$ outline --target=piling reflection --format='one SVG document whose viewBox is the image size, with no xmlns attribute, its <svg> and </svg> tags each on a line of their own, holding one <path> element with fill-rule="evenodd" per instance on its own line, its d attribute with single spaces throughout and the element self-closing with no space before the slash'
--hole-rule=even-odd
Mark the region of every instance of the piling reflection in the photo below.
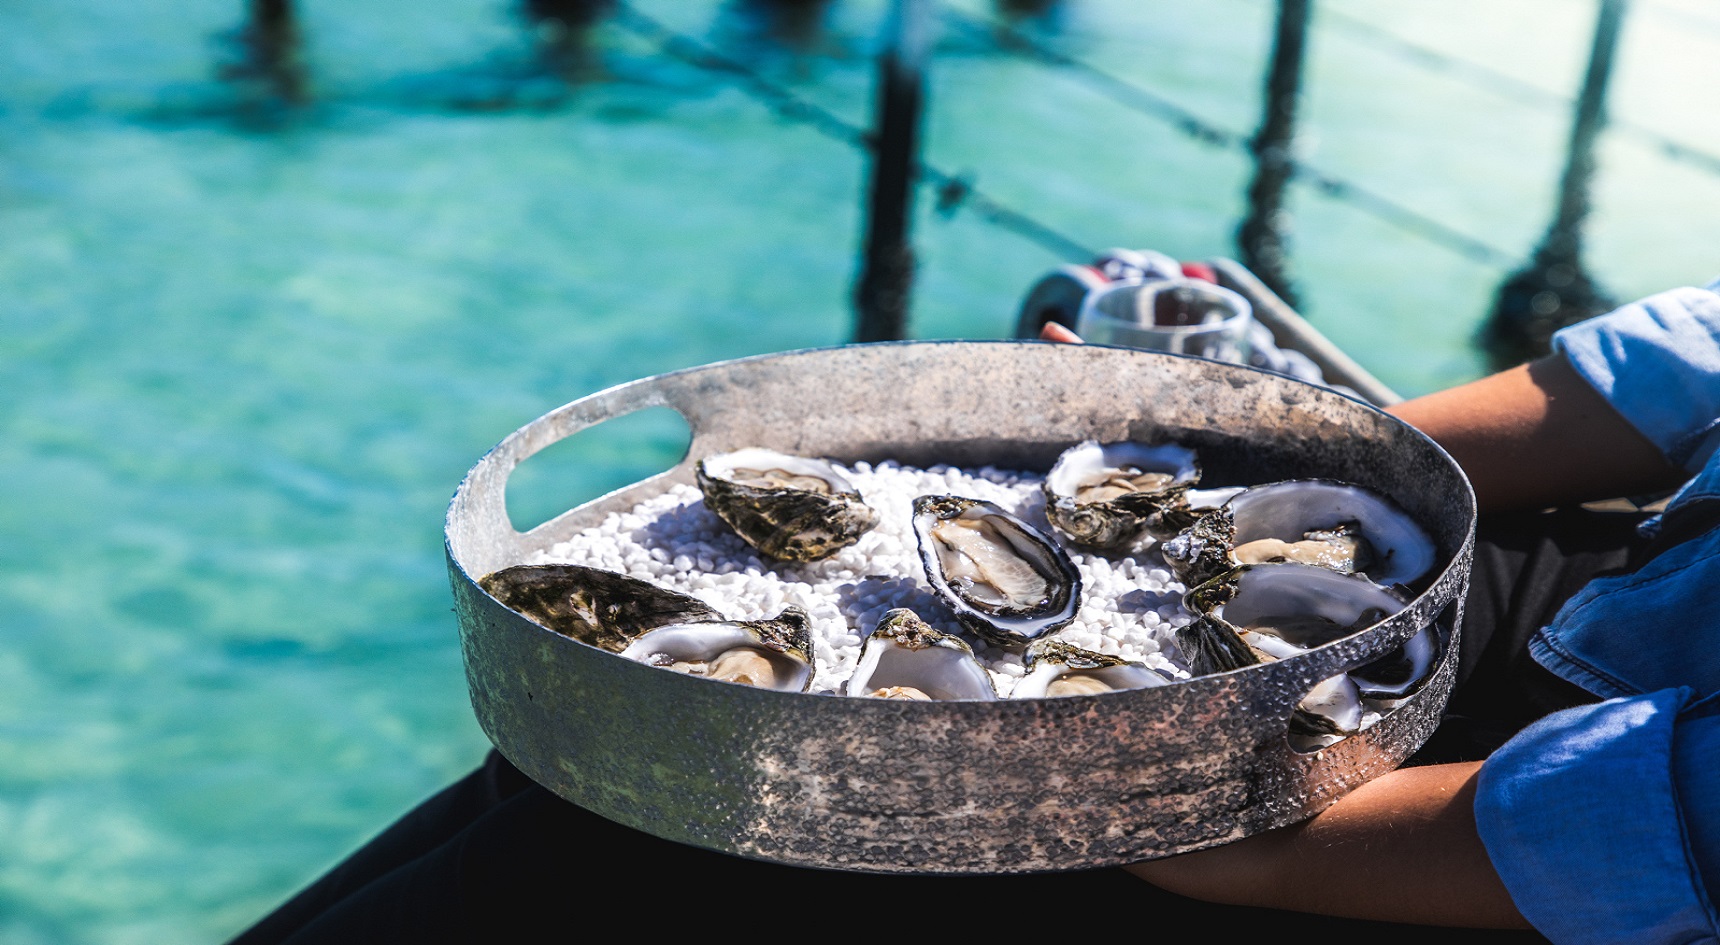
<svg viewBox="0 0 1720 945">
<path fill-rule="evenodd" d="M 1066 9 L 1065 0 L 994 0 L 997 17 L 1011 26 L 1031 22 L 1041 25 L 1057 25 Z"/>
<path fill-rule="evenodd" d="M 1295 172 L 1294 146 L 1297 103 L 1299 99 L 1312 3 L 1308 0 L 1281 0 L 1265 86 L 1264 111 L 1260 126 L 1248 145 L 1255 158 L 1254 175 L 1248 191 L 1248 214 L 1238 229 L 1236 238 L 1241 260 L 1275 293 L 1293 307 L 1300 303 L 1291 278 L 1287 242 L 1289 215 L 1284 193 Z"/>
<path fill-rule="evenodd" d="M 310 98 L 308 76 L 303 62 L 301 37 L 291 0 L 249 0 L 246 23 L 228 37 L 235 57 L 219 66 L 217 72 L 222 79 L 232 82 L 239 89 L 241 117 L 255 124 L 274 125 L 286 119 L 291 112 L 307 104 Z"/>
<path fill-rule="evenodd" d="M 615 10 L 615 0 L 522 0 L 521 13 L 534 31 L 538 61 L 545 71 L 570 81 L 590 79 L 597 70 L 597 55 L 591 39 L 593 28 L 606 16 Z"/>
<path fill-rule="evenodd" d="M 1550 353 L 1552 335 L 1561 328 L 1609 311 L 1618 303 L 1587 274 L 1582 263 L 1582 228 L 1591 208 L 1590 191 L 1596 169 L 1595 148 L 1606 121 L 1605 100 L 1627 0 L 1601 0 L 1585 79 L 1574 110 L 1571 134 L 1554 217 L 1528 265 L 1512 273 L 1501 286 L 1492 312 L 1477 337 L 1494 370 L 1502 370 Z"/>
<path fill-rule="evenodd" d="M 749 40 L 754 44 L 775 46 L 794 53 L 807 54 L 819 51 L 824 42 L 831 0 L 731 0 L 723 9 L 722 17 L 735 38 Z"/>
</svg>

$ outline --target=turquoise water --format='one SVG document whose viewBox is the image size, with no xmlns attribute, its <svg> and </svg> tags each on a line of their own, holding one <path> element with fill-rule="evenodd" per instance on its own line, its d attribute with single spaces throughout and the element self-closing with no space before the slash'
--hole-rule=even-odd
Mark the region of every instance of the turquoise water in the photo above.
<svg viewBox="0 0 1720 945">
<path fill-rule="evenodd" d="M 240 107 L 244 89 L 215 78 L 243 9 L 234 0 L 14 2 L 0 12 L 0 510 L 0 941 L 22 943 L 222 942 L 418 800 L 471 767 L 486 746 L 467 705 L 441 547 L 441 517 L 458 479 L 497 439 L 558 404 L 627 380 L 722 359 L 847 341 L 864 168 L 850 144 L 770 108 L 730 77 L 675 57 L 641 31 L 610 20 L 591 34 L 592 62 L 571 86 L 534 66 L 532 37 L 505 2 L 300 4 L 312 105 L 292 115 Z M 1547 225 L 1569 119 L 1564 108 L 1585 60 L 1594 9 L 1573 0 L 1465 0 L 1436 4 L 1322 3 L 1311 47 L 1301 153 L 1309 162 L 1519 259 Z M 1151 247 L 1190 259 L 1229 255 L 1250 168 L 1240 151 L 1204 144 L 1106 94 L 1087 74 L 1050 68 L 951 21 L 931 67 L 926 160 L 1081 245 Z M 1626 28 L 1588 234 L 1589 268 L 1622 298 L 1720 275 L 1720 177 L 1657 141 L 1720 154 L 1720 16 L 1708 3 L 1636 3 Z M 1482 360 L 1468 343 L 1504 273 L 1341 200 L 1301 187 L 1292 192 L 1295 266 L 1307 316 L 1400 393 L 1415 394 L 1477 375 Z M 1069 0 L 1019 24 L 1026 34 L 1238 134 L 1254 125 L 1273 6 L 1261 0 L 1196 3 Z M 869 122 L 873 40 L 887 3 L 832 0 L 817 35 L 798 48 L 773 37 L 756 4 L 642 0 L 634 7 L 854 127 Z M 912 335 L 922 338 L 1003 337 L 1028 284 L 1067 257 L 963 208 L 944 216 L 921 194 Z M 670 464 L 682 432 L 647 421 L 591 436 L 528 487 L 515 513 L 540 518 Z M 1387 43 L 1392 37 L 1445 56 L 1439 69 Z M 949 7 L 990 18 L 990 4 L 969 0 Z"/>
</svg>

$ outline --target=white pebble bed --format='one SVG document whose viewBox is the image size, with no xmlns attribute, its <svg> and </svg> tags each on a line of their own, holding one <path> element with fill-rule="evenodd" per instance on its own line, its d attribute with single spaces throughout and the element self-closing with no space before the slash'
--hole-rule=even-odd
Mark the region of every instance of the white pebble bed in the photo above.
<svg viewBox="0 0 1720 945">
<path fill-rule="evenodd" d="M 993 502 L 1050 535 L 1038 475 L 982 467 L 976 471 L 940 465 L 924 469 L 888 462 L 839 467 L 881 517 L 878 525 L 855 544 L 824 560 L 802 564 L 778 562 L 760 555 L 707 508 L 696 486 L 680 485 L 549 548 L 527 563 L 569 563 L 609 570 L 696 597 L 732 620 L 775 618 L 788 605 L 797 605 L 811 614 L 815 669 L 812 692 L 838 693 L 856 665 L 862 643 L 889 609 L 906 606 L 935 628 L 962 636 L 989 670 L 1000 695 L 1007 698 L 1024 671 L 1022 657 L 976 638 L 960 625 L 926 580 L 910 520 L 912 500 L 924 494 L 954 494 Z M 1077 618 L 1053 635 L 1079 647 L 1142 662 L 1177 678 L 1188 678 L 1174 643 L 1174 630 L 1193 619 L 1181 602 L 1185 587 L 1168 571 L 1148 540 L 1133 553 L 1111 557 L 1081 552 L 1061 540 L 1082 573 L 1083 586 Z"/>
</svg>

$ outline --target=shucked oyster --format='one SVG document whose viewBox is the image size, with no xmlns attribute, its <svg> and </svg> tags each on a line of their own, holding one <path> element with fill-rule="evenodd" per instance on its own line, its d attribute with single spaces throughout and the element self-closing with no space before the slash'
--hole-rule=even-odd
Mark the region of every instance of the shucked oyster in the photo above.
<svg viewBox="0 0 1720 945">
<path fill-rule="evenodd" d="M 1185 493 L 1199 479 L 1200 469 L 1195 451 L 1177 444 L 1152 445 L 1129 441 L 1103 443 L 1091 439 L 1065 451 L 1041 483 L 1049 522 L 1077 545 L 1103 551 L 1125 548 L 1146 533 L 1165 538 L 1191 523 L 1196 516 L 1188 511 Z"/>
<path fill-rule="evenodd" d="M 967 642 L 930 627 L 910 609 L 898 608 L 887 611 L 864 643 L 856 669 L 844 686 L 845 695 L 922 701 L 945 700 L 994 700 L 998 697 L 992 679 Z"/>
<path fill-rule="evenodd" d="M 496 600 L 548 629 L 587 644 L 618 653 L 638 634 L 668 624 L 722 619 L 721 614 L 698 599 L 611 571 L 571 564 L 517 565 L 481 577 L 477 584 Z"/>
<path fill-rule="evenodd" d="M 1176 633 L 1178 645 L 1195 676 L 1228 671 L 1263 662 L 1289 658 L 1369 628 L 1401 610 L 1405 602 L 1386 588 L 1357 575 L 1346 575 L 1315 565 L 1296 563 L 1244 565 L 1188 591 L 1186 605 L 1200 616 Z M 1350 672 L 1322 681 L 1301 702 L 1291 718 L 1291 734 L 1305 747 L 1317 747 L 1358 731 L 1364 718 L 1364 699 L 1389 700 L 1408 694 L 1426 678 L 1433 665 L 1435 648 L 1431 628 L 1426 628 L 1386 656 Z"/>
<path fill-rule="evenodd" d="M 1073 561 L 1052 538 L 990 502 L 952 495 L 926 495 L 914 499 L 912 520 L 924 569 L 932 588 L 950 605 L 963 627 L 1000 646 L 1018 651 L 1035 639 L 1072 621 L 1078 609 L 1082 578 Z"/>
<path fill-rule="evenodd" d="M 1061 640 L 1043 637 L 1029 646 L 1025 654 L 1026 672 L 1011 692 L 1011 698 L 1018 699 L 1070 695 L 1086 695 L 1167 685 L 1171 680 L 1145 664 L 1087 650 Z"/>
<path fill-rule="evenodd" d="M 783 561 L 806 562 L 825 558 L 852 544 L 878 523 L 878 513 L 864 502 L 858 490 L 827 461 L 785 454 L 760 448 L 749 448 L 705 457 L 696 465 L 696 477 L 707 506 L 733 528 L 738 535 L 767 557 Z"/>
<path fill-rule="evenodd" d="M 1427 574 L 1434 562 L 1437 547 L 1428 533 L 1395 503 L 1366 488 L 1334 480 L 1304 479 L 1263 484 L 1244 489 L 1159 546 L 1166 562 L 1179 579 L 1192 588 L 1240 565 L 1276 562 L 1296 562 L 1316 565 L 1343 573 L 1360 573 L 1381 585 L 1410 584 Z"/>
<path fill-rule="evenodd" d="M 809 614 L 801 608 L 789 606 L 777 618 L 757 621 L 732 621 L 720 620 L 678 623 L 656 628 L 637 637 L 619 653 L 627 659 L 692 675 L 781 691 L 802 692 L 810 687 L 814 674 L 811 646 Z"/>
</svg>

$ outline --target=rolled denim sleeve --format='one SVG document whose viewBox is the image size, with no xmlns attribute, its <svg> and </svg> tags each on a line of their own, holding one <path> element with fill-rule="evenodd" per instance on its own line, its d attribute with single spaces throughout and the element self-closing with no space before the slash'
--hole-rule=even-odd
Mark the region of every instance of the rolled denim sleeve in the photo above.
<svg viewBox="0 0 1720 945">
<path fill-rule="evenodd" d="M 1706 288 L 1685 287 L 1660 293 L 1556 332 L 1551 345 L 1634 426 L 1662 450 L 1669 460 L 1693 472 L 1701 468 L 1720 444 L 1720 310 L 1720 294 L 1714 290 L 1720 280 Z"/>
<path fill-rule="evenodd" d="M 1491 859 L 1520 911 L 1537 929 L 1558 945 L 1720 943 L 1720 925 L 1702 876 L 1720 866 L 1720 759 L 1720 721 L 1711 698 L 1694 703 L 1692 690 L 1683 687 L 1612 700 L 1555 713 L 1526 728 L 1482 765 L 1475 807 L 1478 829 Z"/>
</svg>

